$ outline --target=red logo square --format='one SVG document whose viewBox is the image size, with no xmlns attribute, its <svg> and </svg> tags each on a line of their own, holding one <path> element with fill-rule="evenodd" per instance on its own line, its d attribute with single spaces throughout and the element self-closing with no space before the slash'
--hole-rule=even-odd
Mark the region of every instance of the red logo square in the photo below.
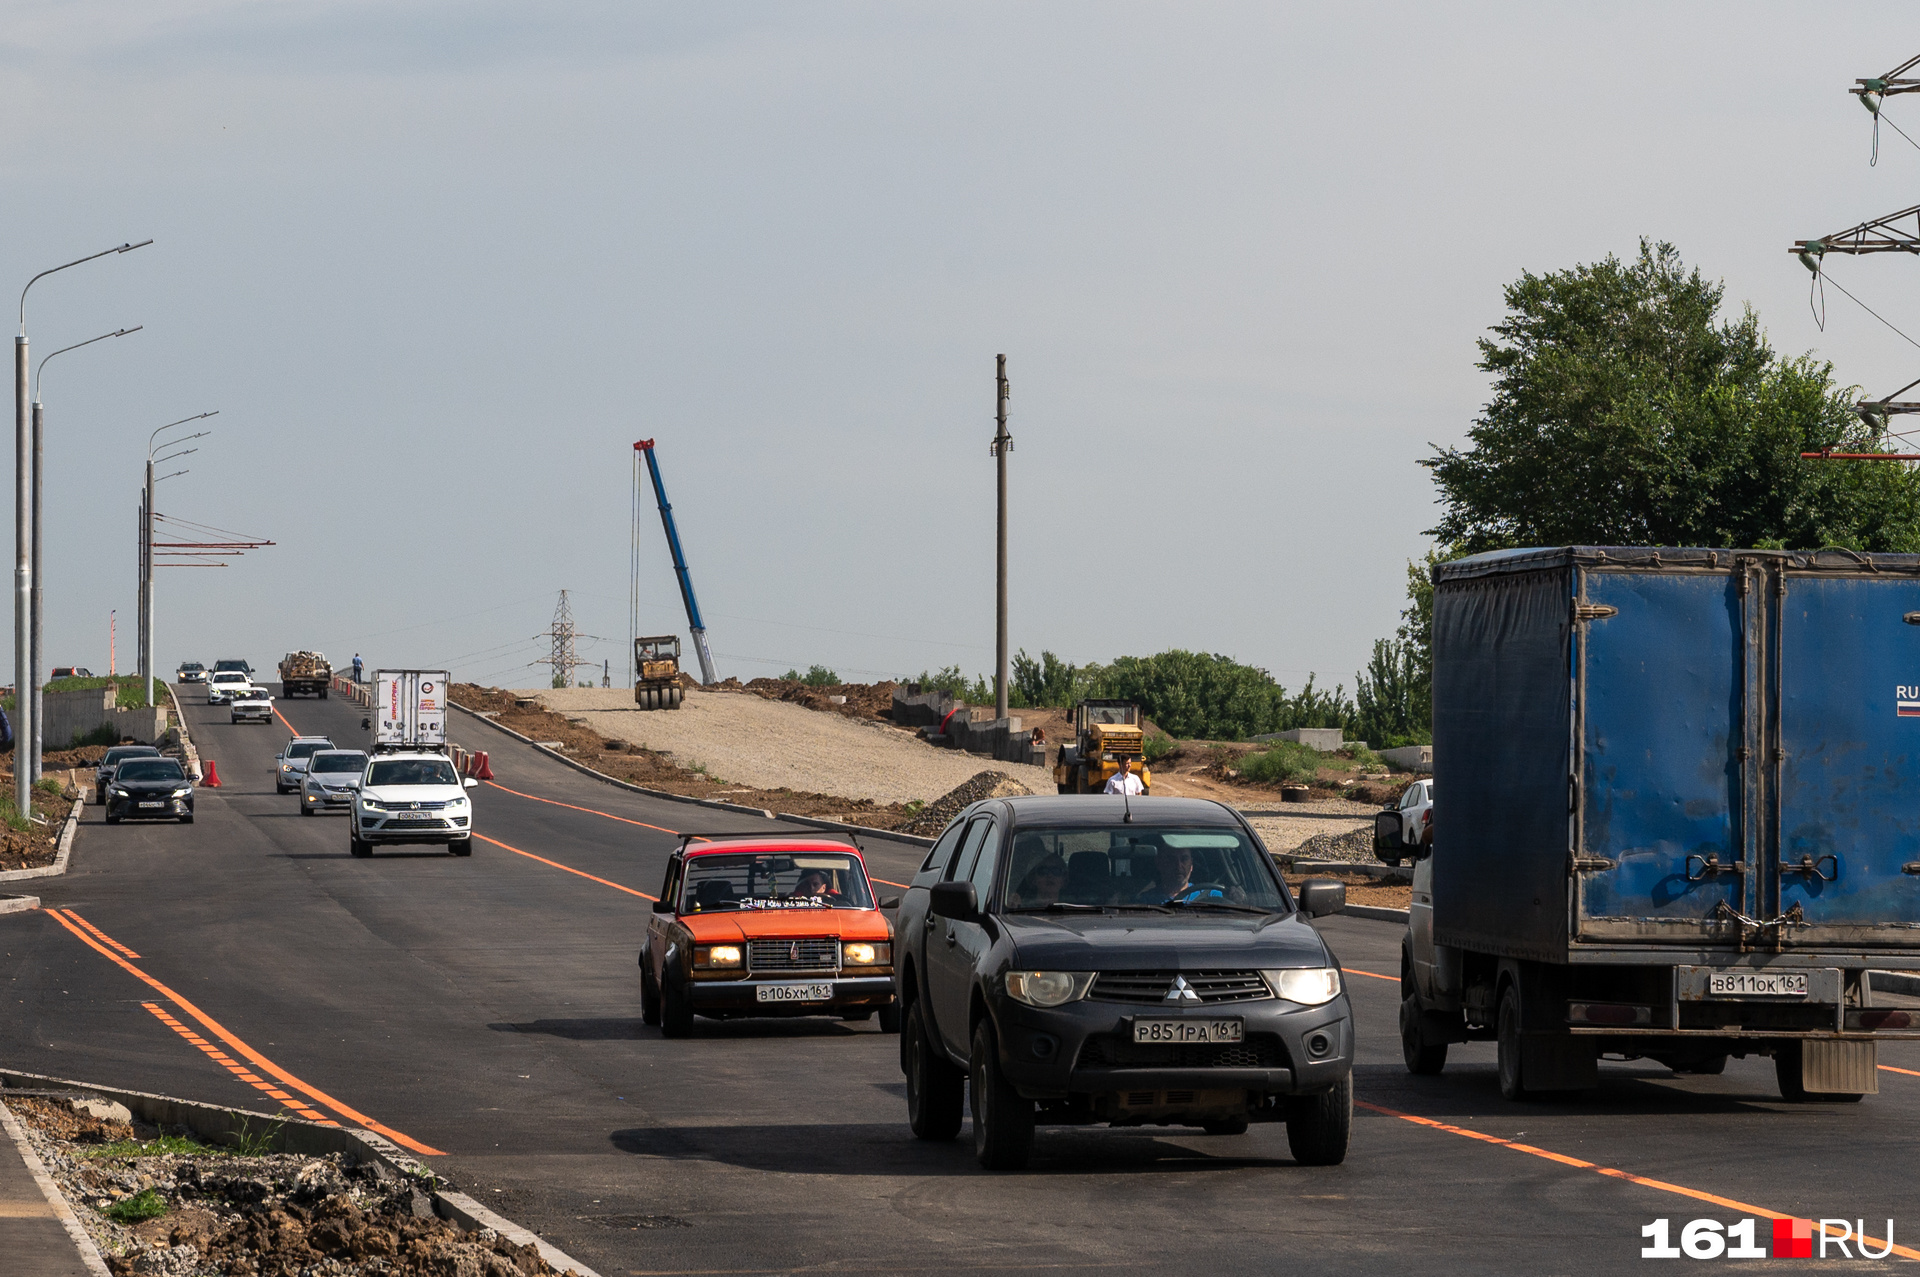
<svg viewBox="0 0 1920 1277">
<path fill-rule="evenodd" d="M 1776 1218 L 1773 1222 L 1773 1240 L 1771 1252 L 1773 1258 L 1812 1258 L 1812 1222 L 1806 1219 L 1788 1218 Z"/>
</svg>

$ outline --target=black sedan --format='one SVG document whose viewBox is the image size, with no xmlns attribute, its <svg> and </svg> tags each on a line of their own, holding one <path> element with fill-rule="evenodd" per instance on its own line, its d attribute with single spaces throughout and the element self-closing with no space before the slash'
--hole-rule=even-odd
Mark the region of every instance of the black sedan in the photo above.
<svg viewBox="0 0 1920 1277">
<path fill-rule="evenodd" d="M 105 818 L 106 824 L 115 824 L 124 818 L 176 819 L 181 823 L 192 823 L 194 818 L 194 796 L 191 782 L 178 762 L 167 757 L 142 757 L 120 762 L 108 783 Z"/>
<path fill-rule="evenodd" d="M 96 768 L 95 783 L 95 800 L 97 805 L 105 806 L 107 786 L 119 764 L 133 758 L 142 757 L 160 757 L 160 749 L 151 745 L 120 745 L 109 748 Z"/>
<path fill-rule="evenodd" d="M 951 1140 L 969 1101 L 976 1156 L 990 1170 L 1024 1165 L 1038 1125 L 1188 1125 L 1219 1135 L 1239 1134 L 1256 1122 L 1285 1123 L 1293 1155 L 1301 1164 L 1334 1165 L 1346 1156 L 1352 1115 L 1353 1024 L 1341 970 L 1308 918 L 1344 907 L 1344 886 L 1310 882 L 1295 899 L 1251 828 L 1226 806 L 1185 798 L 1041 797 L 983 801 L 961 812 L 932 849 L 899 907 L 894 956 L 910 1125 L 921 1140 Z"/>
</svg>

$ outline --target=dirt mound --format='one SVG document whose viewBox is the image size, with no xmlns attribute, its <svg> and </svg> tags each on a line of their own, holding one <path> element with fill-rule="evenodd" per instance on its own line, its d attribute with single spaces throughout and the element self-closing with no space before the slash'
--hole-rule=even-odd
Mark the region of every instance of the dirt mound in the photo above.
<svg viewBox="0 0 1920 1277">
<path fill-rule="evenodd" d="M 1032 791 L 1003 771 L 983 771 L 920 810 L 911 821 L 899 827 L 902 832 L 926 836 L 937 834 L 963 809 L 970 804 L 987 798 L 1025 796 L 1031 795 Z"/>
<path fill-rule="evenodd" d="M 286 1277 L 323 1272 L 332 1277 L 544 1277 L 555 1272 L 533 1246 L 519 1246 L 488 1229 L 469 1234 L 434 1215 L 431 1196 L 421 1186 L 381 1165 L 336 1154 L 321 1158 L 284 1154 L 248 1155 L 217 1151 L 143 1125 L 106 1130 L 77 1129 L 71 1108 L 58 1102 L 20 1098 L 7 1101 L 29 1128 L 34 1145 L 102 1250 L 113 1277 L 181 1277 L 210 1271 L 254 1277 Z"/>
<path fill-rule="evenodd" d="M 838 713 L 855 718 L 890 720 L 894 692 L 898 684 L 889 681 L 873 684 L 845 684 L 818 686 L 792 680 L 756 678 L 743 685 L 745 690 L 768 699 L 796 703 L 815 710 Z M 843 697 L 843 702 L 836 703 L 830 698 Z"/>
<path fill-rule="evenodd" d="M 1324 833 L 1310 837 L 1297 846 L 1291 854 L 1296 858 L 1358 862 L 1371 862 L 1375 860 L 1373 845 L 1373 831 L 1371 827 L 1364 827 L 1341 833 Z"/>
</svg>

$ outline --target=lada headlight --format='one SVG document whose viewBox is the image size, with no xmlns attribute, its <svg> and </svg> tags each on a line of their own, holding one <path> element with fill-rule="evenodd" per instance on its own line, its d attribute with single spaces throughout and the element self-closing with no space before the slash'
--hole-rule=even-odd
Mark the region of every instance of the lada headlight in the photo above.
<svg viewBox="0 0 1920 1277">
<path fill-rule="evenodd" d="M 742 951 L 739 945 L 726 945 L 694 946 L 694 967 L 701 968 L 738 967 L 742 965 Z"/>
<path fill-rule="evenodd" d="M 1094 973 L 1039 971 L 1011 971 L 1006 974 L 1005 981 L 1008 994 L 1019 1002 L 1038 1007 L 1054 1007 L 1086 997 L 1094 978 Z"/>
<path fill-rule="evenodd" d="M 1324 1004 L 1342 993 L 1342 982 L 1339 970 L 1333 967 L 1314 968 L 1292 968 L 1262 971 L 1263 976 L 1277 997 L 1303 1005 L 1311 1006 Z"/>
<path fill-rule="evenodd" d="M 843 965 L 889 965 L 891 960 L 891 943 L 847 942 L 842 945 Z"/>
</svg>

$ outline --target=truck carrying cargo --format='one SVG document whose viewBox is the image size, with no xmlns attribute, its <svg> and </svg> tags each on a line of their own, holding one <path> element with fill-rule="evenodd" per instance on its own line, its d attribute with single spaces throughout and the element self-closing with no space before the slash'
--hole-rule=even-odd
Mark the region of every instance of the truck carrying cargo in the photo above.
<svg viewBox="0 0 1920 1277">
<path fill-rule="evenodd" d="M 1877 1041 L 1920 1037 L 1920 1012 L 1875 1007 L 1869 969 L 1920 970 L 1920 555 L 1576 547 L 1490 553 L 1438 566 L 1433 600 L 1435 837 L 1418 862 L 1402 965 L 1402 1035 L 1409 1069 L 1439 1073 L 1450 1042 L 1494 1038 L 1503 1095 L 1593 1086 L 1599 1055 L 1653 1059 L 1681 1072 L 1719 1073 L 1730 1055 L 1771 1055 L 1783 1096 L 1852 1099 L 1877 1091 Z"/>
<path fill-rule="evenodd" d="M 447 671 L 399 670 L 379 670 L 374 673 L 373 724 L 375 750 L 443 750 L 447 744 L 446 725 L 447 709 L 446 695 L 450 680 Z"/>
<path fill-rule="evenodd" d="M 327 700 L 332 676 L 331 666 L 322 653 L 304 650 L 288 653 L 278 665 L 283 697 L 305 694 Z"/>
</svg>

